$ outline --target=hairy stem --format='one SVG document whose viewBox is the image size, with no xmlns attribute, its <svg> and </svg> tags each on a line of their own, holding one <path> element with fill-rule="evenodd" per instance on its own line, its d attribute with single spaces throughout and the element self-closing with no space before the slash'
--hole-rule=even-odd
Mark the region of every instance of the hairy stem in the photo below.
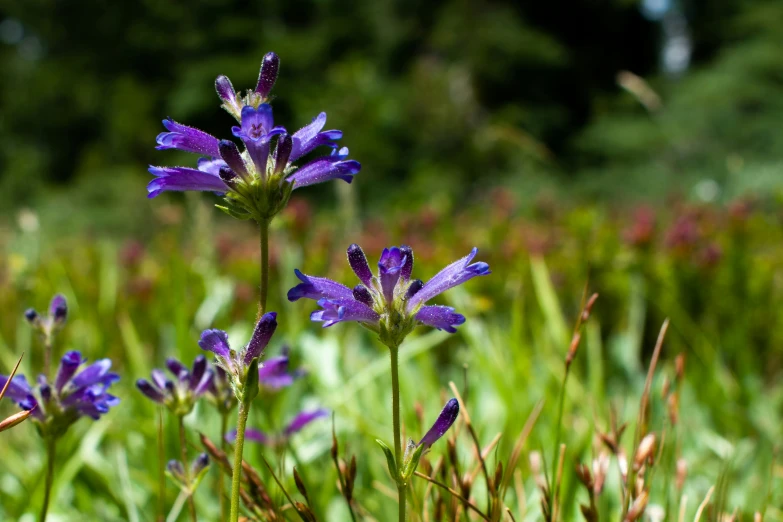
<svg viewBox="0 0 783 522">
<path fill-rule="evenodd" d="M 226 500 L 224 483 L 225 477 L 225 472 L 222 466 L 219 466 L 218 489 L 218 493 L 220 505 L 220 515 L 219 520 L 223 520 L 225 513 L 225 500 Z M 225 438 L 228 428 L 228 414 L 221 412 L 221 425 L 219 437 L 222 450 L 225 452 L 227 451 L 227 444 Z"/>
<path fill-rule="evenodd" d="M 260 269 L 261 275 L 259 304 L 258 308 L 257 321 L 262 317 L 266 310 L 268 291 L 269 265 L 269 229 L 270 221 L 266 219 L 259 221 L 260 241 L 261 265 Z"/>
<path fill-rule="evenodd" d="M 158 520 L 161 521 L 165 520 L 165 457 L 164 440 L 163 417 L 163 409 L 161 406 L 158 410 L 158 432 L 157 436 L 158 448 L 158 475 L 159 487 L 158 510 Z"/>
<path fill-rule="evenodd" d="M 243 450 L 245 434 L 245 430 L 249 412 L 249 406 L 245 405 L 244 401 L 240 401 L 239 406 L 237 426 L 237 432 L 235 444 L 234 459 L 232 475 L 232 486 L 230 516 L 230 522 L 237 522 L 239 517 L 240 483 L 241 485 L 242 466 Z"/>
<path fill-rule="evenodd" d="M 403 465 L 402 461 L 403 457 L 402 453 L 401 434 L 400 411 L 399 376 L 398 375 L 398 353 L 399 347 L 395 346 L 390 348 L 392 391 L 393 421 L 395 460 L 397 467 L 397 476 L 394 478 L 397 484 L 399 509 L 399 522 L 405 522 L 406 518 L 406 487 L 400 477 L 400 473 Z"/>
<path fill-rule="evenodd" d="M 43 522 L 46 520 L 52 487 L 56 454 L 56 438 L 52 437 L 48 437 L 46 442 L 47 450 L 47 468 L 45 482 L 44 498 L 39 520 L 39 522 Z"/>
<path fill-rule="evenodd" d="M 187 444 L 186 440 L 183 416 L 178 416 L 179 440 L 181 456 L 181 460 L 183 465 L 185 476 L 185 480 L 189 489 L 192 486 L 190 472 L 190 466 L 187 457 Z M 188 491 L 188 504 L 190 516 L 192 522 L 197 522 L 196 511 L 192 491 Z"/>
</svg>

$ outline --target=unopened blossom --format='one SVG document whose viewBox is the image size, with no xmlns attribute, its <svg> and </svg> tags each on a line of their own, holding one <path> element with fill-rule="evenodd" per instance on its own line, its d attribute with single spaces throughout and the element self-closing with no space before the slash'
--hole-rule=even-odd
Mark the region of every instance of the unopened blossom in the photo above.
<svg viewBox="0 0 783 522">
<path fill-rule="evenodd" d="M 42 434 L 46 437 L 58 437 L 81 417 L 89 417 L 96 420 L 119 403 L 119 399 L 107 392 L 111 385 L 119 380 L 119 376 L 115 373 L 110 372 L 111 364 L 110 359 L 100 359 L 89 365 L 83 366 L 86 361 L 78 351 L 69 351 L 62 358 L 53 382 L 49 382 L 45 376 L 41 375 L 37 378 L 35 386 L 31 386 L 23 375 L 16 375 L 10 382 L 6 393 L 21 409 L 31 411 L 33 420 L 38 424 Z M 8 377 L 0 375 L 0 389 L 7 383 Z"/>
<path fill-rule="evenodd" d="M 219 207 L 234 217 L 242 219 L 268 220 L 284 208 L 294 189 L 334 179 L 341 179 L 349 183 L 362 167 L 357 161 L 348 159 L 348 148 L 338 148 L 337 141 L 343 136 L 340 130 L 323 130 L 326 122 L 326 113 L 322 112 L 308 125 L 291 134 L 284 127 L 275 125 L 268 95 L 277 77 L 279 59 L 275 53 L 268 53 L 264 58 L 256 87 L 242 95 L 238 94 L 227 77 L 219 76 L 214 84 L 226 110 L 237 119 L 239 125 L 232 128 L 232 135 L 242 143 L 242 149 L 233 141 L 218 138 L 198 129 L 181 124 L 169 118 L 162 122 L 167 131 L 157 136 L 157 149 L 176 149 L 200 155 L 196 168 L 151 166 L 149 170 L 155 177 L 148 185 L 148 197 L 152 198 L 165 191 L 211 191 L 225 196 L 225 206 Z M 332 149 L 331 154 L 299 162 L 304 157 L 323 145 Z"/>
<path fill-rule="evenodd" d="M 216 364 L 226 372 L 235 394 L 237 398 L 247 378 L 247 371 L 254 359 L 259 359 L 262 355 L 277 327 L 276 312 L 270 312 L 263 315 L 258 322 L 249 341 L 245 346 L 238 350 L 233 349 L 229 344 L 228 335 L 225 331 L 217 329 L 208 329 L 203 332 L 198 344 L 203 349 L 214 353 L 216 357 Z M 259 374 L 263 365 L 259 361 Z"/>
<path fill-rule="evenodd" d="M 451 398 L 446 404 L 433 425 L 419 442 L 416 446 L 424 446 L 425 450 L 429 449 L 432 445 L 444 435 L 456 420 L 459 413 L 459 403 L 456 398 Z"/>
<path fill-rule="evenodd" d="M 270 434 L 264 432 L 253 428 L 248 428 L 245 433 L 245 440 L 248 440 L 270 446 L 281 446 L 285 445 L 292 435 L 300 431 L 306 426 L 318 419 L 329 416 L 329 412 L 323 408 L 310 411 L 304 411 L 296 415 L 281 432 Z M 229 432 L 226 436 L 226 440 L 233 443 L 236 438 L 236 430 Z"/>
<path fill-rule="evenodd" d="M 305 275 L 298 270 L 294 272 L 302 282 L 288 291 L 288 300 L 293 301 L 303 298 L 315 299 L 322 309 L 311 313 L 311 320 L 323 323 L 324 328 L 345 321 L 356 321 L 379 333 L 381 340 L 387 345 L 398 346 L 417 324 L 427 325 L 452 333 L 457 332 L 455 327 L 464 323 L 466 318 L 451 307 L 425 304 L 430 300 L 440 294 L 475 277 L 490 274 L 489 265 L 483 262 L 471 263 L 477 252 L 476 247 L 466 256 L 443 269 L 426 283 L 412 277 L 414 257 L 412 249 L 408 246 L 385 248 L 380 257 L 377 274 L 373 273 L 361 248 L 353 243 L 347 250 L 348 262 L 361 283 L 352 288 L 329 279 Z"/>
<path fill-rule="evenodd" d="M 186 489 L 192 492 L 200 481 L 204 472 L 209 465 L 209 456 L 205 453 L 201 453 L 191 462 L 188 468 L 188 473 L 186 473 L 185 465 L 180 460 L 170 460 L 166 466 L 166 471 L 177 484 Z"/>
<path fill-rule="evenodd" d="M 168 378 L 162 369 L 154 369 L 151 373 L 151 380 L 138 379 L 136 385 L 143 394 L 154 401 L 164 405 L 174 413 L 181 416 L 191 412 L 196 401 L 209 390 L 213 376 L 212 370 L 208 368 L 208 363 L 205 355 L 198 355 L 190 369 L 175 358 L 168 358 L 165 365 L 173 377 L 173 379 Z"/>
<path fill-rule="evenodd" d="M 42 332 L 45 336 L 49 336 L 64 325 L 66 321 L 68 310 L 66 298 L 61 294 L 57 294 L 51 299 L 47 315 L 39 314 L 35 309 L 30 308 L 25 311 L 25 318 L 29 323 Z"/>
</svg>

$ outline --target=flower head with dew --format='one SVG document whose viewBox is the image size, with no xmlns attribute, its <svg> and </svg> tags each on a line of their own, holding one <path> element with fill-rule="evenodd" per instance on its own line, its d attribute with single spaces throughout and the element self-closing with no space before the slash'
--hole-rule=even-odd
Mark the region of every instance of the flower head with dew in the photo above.
<svg viewBox="0 0 783 522">
<path fill-rule="evenodd" d="M 156 402 L 165 406 L 177 416 L 184 416 L 191 412 L 197 400 L 209 390 L 213 379 L 213 371 L 209 369 L 207 360 L 204 355 L 198 355 L 195 360 L 191 370 L 175 358 L 167 358 L 166 367 L 173 376 L 170 380 L 162 369 L 154 369 L 151 373 L 151 380 L 138 379 L 136 383 L 139 390 L 147 397 Z"/>
<path fill-rule="evenodd" d="M 166 131 L 157 136 L 157 149 L 176 149 L 201 155 L 196 168 L 151 166 L 149 170 L 155 177 L 148 185 L 148 196 L 152 198 L 165 191 L 211 191 L 224 196 L 225 204 L 218 207 L 235 218 L 268 221 L 285 207 L 294 189 L 334 179 L 341 179 L 349 183 L 362 167 L 357 161 L 348 159 L 348 148 L 338 148 L 336 141 L 343 137 L 340 130 L 323 130 L 327 116 L 323 111 L 308 125 L 290 135 L 284 127 L 275 125 L 269 94 L 276 80 L 279 67 L 279 57 L 270 51 L 263 59 L 257 85 L 243 96 L 236 92 L 227 76 L 218 76 L 215 86 L 224 108 L 240 123 L 232 128 L 232 134 L 242 142 L 243 151 L 232 140 L 221 140 L 205 132 L 179 123 L 169 118 L 163 121 Z M 331 154 L 299 163 L 297 162 L 321 146 L 332 148 Z"/>
<path fill-rule="evenodd" d="M 89 417 L 96 420 L 119 403 L 119 399 L 108 392 L 110 386 L 119 380 L 119 376 L 115 373 L 110 372 L 111 364 L 110 359 L 100 359 L 89 365 L 82 367 L 86 360 L 79 351 L 69 351 L 62 357 L 53 382 L 49 382 L 43 374 L 39 376 L 34 387 L 30 386 L 24 376 L 16 375 L 10 382 L 6 393 L 22 410 L 32 410 L 32 417 L 45 438 L 56 438 L 63 434 L 69 427 L 82 417 Z M 4 387 L 9 378 L 5 376 L 0 376 L 0 388 Z"/>
<path fill-rule="evenodd" d="M 328 410 L 322 408 L 314 410 L 301 412 L 295 416 L 281 432 L 269 434 L 259 430 L 250 428 L 246 430 L 245 434 L 246 440 L 274 447 L 281 447 L 286 445 L 291 436 L 300 431 L 315 420 L 329 416 Z M 225 437 L 228 442 L 233 442 L 236 438 L 236 431 L 230 431 Z"/>
<path fill-rule="evenodd" d="M 246 400 L 246 387 L 249 383 L 254 389 L 252 393 L 258 394 L 259 374 L 264 367 L 258 362 L 277 327 L 276 312 L 270 312 L 263 315 L 257 323 L 250 340 L 242 349 L 236 350 L 230 347 L 227 332 L 216 329 L 210 329 L 203 332 L 199 341 L 199 345 L 202 349 L 213 352 L 216 357 L 216 364 L 225 371 L 232 389 L 236 397 L 240 401 Z"/>
<path fill-rule="evenodd" d="M 361 283 L 352 288 L 325 278 L 307 276 L 296 269 L 295 273 L 302 282 L 288 291 L 288 300 L 293 301 L 303 298 L 315 299 L 322 309 L 311 313 L 311 320 L 321 322 L 325 328 L 342 321 L 356 321 L 378 333 L 382 342 L 388 346 L 399 346 L 403 339 L 419 324 L 428 325 L 452 333 L 457 332 L 455 327 L 465 322 L 465 318 L 451 307 L 426 304 L 430 299 L 474 277 L 490 274 L 489 265 L 483 262 L 471 263 L 477 252 L 476 247 L 466 256 L 444 268 L 426 283 L 411 278 L 414 258 L 412 249 L 406 246 L 385 248 L 380 256 L 377 275 L 373 275 L 363 250 L 357 245 L 352 243 L 347 252 L 349 263 Z"/>
</svg>

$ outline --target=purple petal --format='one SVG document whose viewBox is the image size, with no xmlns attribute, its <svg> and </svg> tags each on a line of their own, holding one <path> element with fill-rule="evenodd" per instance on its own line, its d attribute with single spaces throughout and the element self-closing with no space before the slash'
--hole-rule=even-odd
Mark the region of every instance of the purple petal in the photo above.
<svg viewBox="0 0 783 522">
<path fill-rule="evenodd" d="M 92 386 L 100 382 L 108 373 L 111 366 L 111 359 L 105 358 L 95 362 L 84 369 L 72 379 L 71 383 L 74 388 L 79 389 Z"/>
<path fill-rule="evenodd" d="M 219 176 L 220 171 L 222 167 L 227 167 L 227 164 L 222 159 L 216 158 L 199 158 L 197 161 L 197 167 L 199 171 L 205 172 L 211 174 L 215 176 Z"/>
<path fill-rule="evenodd" d="M 275 152 L 275 173 L 279 174 L 283 172 L 287 166 L 290 156 L 292 148 L 292 138 L 287 134 L 283 134 L 278 140 Z"/>
<path fill-rule="evenodd" d="M 374 303 L 373 297 L 371 293 L 368 288 L 361 284 L 360 284 L 353 288 L 352 294 L 354 299 L 370 307 L 372 307 Z"/>
<path fill-rule="evenodd" d="M 152 400 L 156 402 L 161 403 L 165 400 L 165 396 L 160 390 L 145 379 L 138 379 L 136 383 L 137 388 L 146 396 Z"/>
<path fill-rule="evenodd" d="M 162 370 L 158 369 L 153 369 L 151 372 L 152 381 L 159 389 L 163 390 L 167 388 L 167 384 L 166 383 L 170 381 L 166 378 L 165 374 Z"/>
<path fill-rule="evenodd" d="M 62 323 L 66 319 L 67 313 L 67 303 L 65 297 L 60 294 L 56 294 L 52 299 L 50 303 L 49 310 L 49 316 L 54 319 L 54 321 L 58 323 Z"/>
<path fill-rule="evenodd" d="M 244 364 L 249 365 L 254 358 L 260 357 L 263 351 L 269 342 L 277 327 L 276 312 L 270 312 L 263 315 L 256 325 L 252 336 L 246 348 L 244 359 Z"/>
<path fill-rule="evenodd" d="M 366 305 L 351 298 L 349 299 L 320 299 L 317 304 L 324 309 L 313 312 L 310 317 L 312 321 L 323 322 L 324 328 L 343 321 L 356 321 L 371 324 L 377 324 L 381 316 Z"/>
<path fill-rule="evenodd" d="M 248 179 L 248 173 L 246 169 L 245 163 L 237 146 L 235 143 L 229 140 L 220 140 L 219 145 L 219 150 L 220 156 L 226 163 L 231 170 L 244 179 Z"/>
<path fill-rule="evenodd" d="M 258 443 L 267 444 L 269 440 L 268 436 L 264 433 L 258 430 L 252 428 L 248 428 L 245 432 L 245 440 L 254 442 Z M 235 442 L 237 433 L 235 429 L 225 435 L 225 440 L 231 443 Z"/>
<path fill-rule="evenodd" d="M 15 375 L 8 386 L 6 394 L 10 399 L 19 405 L 22 409 L 29 410 L 36 406 L 37 402 L 35 398 L 32 394 L 31 389 L 26 379 L 23 375 Z M 8 380 L 7 376 L 0 375 L 0 391 L 5 385 Z"/>
<path fill-rule="evenodd" d="M 455 313 L 453 308 L 445 306 L 422 306 L 420 310 L 416 313 L 415 318 L 422 323 L 453 334 L 457 331 L 454 327 L 465 323 L 465 318 L 462 314 Z"/>
<path fill-rule="evenodd" d="M 189 383 L 189 387 L 192 391 L 200 384 L 203 377 L 207 369 L 207 362 L 206 358 L 203 354 L 199 354 L 194 361 L 192 371 L 190 374 Z"/>
<path fill-rule="evenodd" d="M 463 258 L 449 265 L 443 269 L 425 284 L 419 292 L 409 299 L 406 310 L 410 311 L 416 306 L 427 301 L 432 298 L 447 290 L 465 282 L 476 276 L 486 275 L 491 274 L 488 263 L 479 262 L 468 265 L 475 256 L 477 252 L 477 248 L 473 248 L 469 254 Z"/>
<path fill-rule="evenodd" d="M 73 376 L 80 365 L 86 361 L 78 351 L 68 351 L 62 358 L 55 379 L 55 389 L 59 393 L 65 385 Z"/>
<path fill-rule="evenodd" d="M 147 184 L 148 198 L 153 198 L 165 191 L 210 191 L 215 192 L 224 193 L 229 189 L 219 176 L 198 170 L 185 167 L 160 167 L 150 166 L 149 172 L 157 177 Z"/>
<path fill-rule="evenodd" d="M 347 255 L 349 264 L 356 275 L 359 279 L 366 287 L 370 287 L 373 275 L 368 263 L 366 256 L 360 246 L 354 243 L 349 246 L 347 250 Z"/>
<path fill-rule="evenodd" d="M 207 370 L 203 375 L 200 381 L 194 386 L 192 388 L 193 393 L 197 396 L 199 396 L 209 391 L 212 386 L 214 376 L 212 370 Z"/>
<path fill-rule="evenodd" d="M 435 442 L 445 434 L 455 421 L 459 413 L 459 403 L 454 397 L 447 402 L 436 421 L 430 429 L 421 440 L 418 445 L 424 445 L 425 449 L 429 449 Z"/>
<path fill-rule="evenodd" d="M 169 132 L 160 133 L 157 137 L 157 150 L 176 149 L 212 157 L 219 157 L 218 144 L 218 139 L 201 130 L 178 123 L 169 118 L 163 121 L 163 124 Z"/>
<path fill-rule="evenodd" d="M 262 386 L 272 389 L 277 389 L 291 385 L 294 380 L 294 376 L 288 372 L 289 360 L 288 356 L 284 355 L 268 359 L 262 363 L 264 365 L 259 367 L 259 380 Z"/>
<path fill-rule="evenodd" d="M 173 375 L 180 381 L 184 381 L 189 379 L 190 373 L 187 367 L 183 363 L 172 357 L 166 358 L 166 366 Z"/>
<path fill-rule="evenodd" d="M 198 344 L 202 349 L 213 352 L 216 355 L 227 360 L 230 358 L 230 346 L 228 340 L 228 336 L 226 332 L 218 329 L 208 329 L 203 332 L 199 341 Z"/>
<path fill-rule="evenodd" d="M 400 277 L 405 281 L 411 280 L 410 279 L 412 272 L 414 261 L 413 252 L 411 247 L 406 245 L 401 245 L 400 250 L 405 258 L 405 262 L 401 270 Z"/>
<path fill-rule="evenodd" d="M 225 75 L 221 75 L 216 78 L 215 85 L 216 91 L 218 95 L 227 105 L 236 106 L 237 103 L 235 90 L 229 78 Z"/>
<path fill-rule="evenodd" d="M 401 270 L 406 261 L 404 256 L 398 247 L 393 247 L 390 249 L 385 248 L 382 252 L 380 260 L 378 264 L 382 290 L 387 303 L 392 303 L 394 296 L 394 289 L 400 276 Z"/>
<path fill-rule="evenodd" d="M 307 298 L 317 300 L 324 298 L 335 299 L 345 298 L 347 299 L 352 298 L 352 291 L 346 286 L 326 278 L 321 278 L 312 276 L 308 276 L 295 269 L 295 275 L 303 282 L 289 290 L 287 296 L 289 301 L 293 302 L 301 298 Z"/>
<path fill-rule="evenodd" d="M 290 161 L 294 161 L 313 149 L 307 147 L 314 141 L 325 124 L 327 116 L 325 112 L 322 112 L 313 119 L 311 123 L 295 132 L 292 137 L 293 144 Z"/>
<path fill-rule="evenodd" d="M 288 436 L 301 430 L 308 424 L 320 418 L 329 416 L 329 412 L 325 409 L 320 409 L 309 412 L 301 412 L 294 418 L 284 430 L 284 434 Z"/>
<path fill-rule="evenodd" d="M 298 188 L 339 178 L 351 184 L 354 175 L 362 169 L 360 163 L 354 160 L 350 160 L 344 161 L 338 158 L 341 156 L 336 155 L 328 157 L 316 159 L 297 170 L 287 179 L 294 183 L 294 188 Z M 343 148 L 340 154 L 344 151 L 347 153 L 347 149 Z"/>
</svg>

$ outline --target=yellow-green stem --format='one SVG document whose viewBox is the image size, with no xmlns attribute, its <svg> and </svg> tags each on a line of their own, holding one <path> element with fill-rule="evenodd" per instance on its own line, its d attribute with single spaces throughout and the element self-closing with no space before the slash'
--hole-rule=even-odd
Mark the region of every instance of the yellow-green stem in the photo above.
<svg viewBox="0 0 783 522">
<path fill-rule="evenodd" d="M 158 422 L 158 477 L 159 484 L 158 513 L 158 520 L 161 521 L 165 520 L 165 457 L 164 440 L 163 417 L 163 409 L 161 406 L 158 410 L 159 415 Z"/>
<path fill-rule="evenodd" d="M 403 464 L 402 446 L 401 441 L 400 404 L 399 382 L 398 371 L 398 353 L 399 347 L 390 347 L 391 377 L 392 385 L 393 426 L 395 458 L 397 469 L 397 476 L 394 478 L 397 485 L 399 509 L 399 522 L 405 522 L 406 518 L 406 486 L 400 477 Z"/>
<path fill-rule="evenodd" d="M 46 439 L 47 451 L 47 468 L 45 482 L 44 498 L 39 520 L 39 522 L 45 522 L 47 515 L 53 481 L 55 459 L 56 457 L 56 440 L 53 436 Z"/>
<path fill-rule="evenodd" d="M 187 455 L 187 445 L 186 441 L 183 416 L 178 416 L 179 438 L 181 457 L 185 475 L 185 481 L 189 489 L 192 486 L 190 472 L 190 467 Z M 192 522 L 197 522 L 196 511 L 192 491 L 189 491 L 187 499 L 190 516 Z"/>
<path fill-rule="evenodd" d="M 558 511 L 553 504 L 557 501 L 557 491 L 558 485 L 556 479 L 562 428 L 562 422 L 564 411 L 564 406 L 566 391 L 566 387 L 569 374 L 570 365 L 566 363 L 565 371 L 560 392 L 555 442 L 552 461 L 552 468 L 550 490 L 550 501 L 549 505 L 550 513 L 554 514 Z"/>
<path fill-rule="evenodd" d="M 244 440 L 245 436 L 245 429 L 249 412 L 249 404 L 246 408 L 244 401 L 240 401 L 239 406 L 234 456 L 234 461 L 232 471 L 232 486 L 230 516 L 230 522 L 237 522 L 239 517 L 240 483 L 241 485 L 242 465 Z"/>
<path fill-rule="evenodd" d="M 225 502 L 226 498 L 225 493 L 224 482 L 225 472 L 222 466 L 219 467 L 218 491 L 220 506 L 220 513 L 219 520 L 224 520 L 225 512 Z M 227 448 L 225 438 L 228 428 L 228 413 L 221 413 L 221 427 L 219 435 L 219 439 L 221 442 L 221 447 L 225 453 Z"/>
</svg>

